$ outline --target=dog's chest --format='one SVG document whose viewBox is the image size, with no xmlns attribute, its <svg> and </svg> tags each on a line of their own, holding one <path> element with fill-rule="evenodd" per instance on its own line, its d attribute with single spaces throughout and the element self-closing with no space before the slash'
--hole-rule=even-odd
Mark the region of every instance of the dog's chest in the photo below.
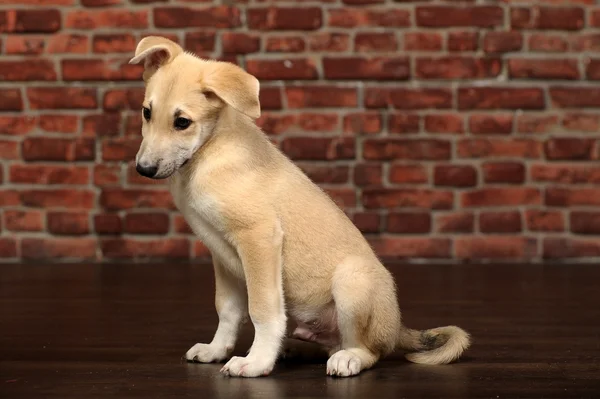
<svg viewBox="0 0 600 399">
<path fill-rule="evenodd" d="M 191 195 L 186 192 L 183 183 L 178 179 L 173 179 L 170 189 L 176 206 L 183 215 L 192 230 L 206 246 L 210 251 L 213 257 L 217 257 L 221 263 L 239 277 L 243 277 L 243 272 L 241 262 L 234 247 L 225 239 L 222 228 L 223 224 L 218 205 L 209 195 L 197 194 Z"/>
</svg>

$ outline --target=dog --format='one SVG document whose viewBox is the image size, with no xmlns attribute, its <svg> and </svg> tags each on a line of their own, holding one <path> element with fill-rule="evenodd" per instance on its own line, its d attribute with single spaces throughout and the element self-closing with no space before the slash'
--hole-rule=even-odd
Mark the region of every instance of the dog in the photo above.
<svg viewBox="0 0 600 399">
<path fill-rule="evenodd" d="M 245 357 L 231 357 L 220 370 L 227 376 L 253 377 L 270 375 L 281 353 L 289 316 L 298 323 L 292 337 L 319 344 L 328 352 L 326 375 L 345 377 L 357 375 L 397 349 L 406 349 L 408 361 L 426 364 L 444 364 L 456 360 L 470 344 L 469 334 L 459 327 L 449 326 L 420 331 L 407 328 L 402 324 L 393 277 L 380 261 L 365 238 L 341 209 L 267 138 L 254 121 L 260 116 L 259 81 L 236 64 L 198 58 L 167 38 L 152 36 L 140 40 L 130 63 L 144 65 L 143 79 L 145 90 L 142 112 L 142 142 L 136 157 L 136 169 L 139 174 L 154 179 L 168 179 L 174 202 L 194 232 L 210 250 L 215 276 L 215 303 L 219 321 L 212 342 L 195 344 L 185 355 L 186 360 L 205 363 L 225 361 L 232 355 L 241 324 L 249 317 L 255 330 L 253 344 Z"/>
</svg>

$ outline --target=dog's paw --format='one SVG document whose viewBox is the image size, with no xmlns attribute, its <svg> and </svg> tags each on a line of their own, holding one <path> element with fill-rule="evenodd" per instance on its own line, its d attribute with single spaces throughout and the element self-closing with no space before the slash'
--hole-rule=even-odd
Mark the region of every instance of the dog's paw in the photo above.
<svg viewBox="0 0 600 399">
<path fill-rule="evenodd" d="M 210 344 L 206 344 L 198 343 L 188 350 L 185 355 L 185 359 L 189 361 L 204 363 L 220 362 L 227 358 L 228 352 L 226 348 L 219 348 L 215 346 Z"/>
<path fill-rule="evenodd" d="M 270 374 L 275 364 L 259 359 L 253 358 L 247 357 L 232 357 L 220 371 L 227 376 L 236 377 L 253 377 L 266 376 Z"/>
<path fill-rule="evenodd" d="M 327 363 L 327 375 L 333 376 L 346 377 L 359 374 L 361 370 L 361 361 L 359 357 L 351 352 L 344 350 L 340 350 L 330 357 Z"/>
</svg>

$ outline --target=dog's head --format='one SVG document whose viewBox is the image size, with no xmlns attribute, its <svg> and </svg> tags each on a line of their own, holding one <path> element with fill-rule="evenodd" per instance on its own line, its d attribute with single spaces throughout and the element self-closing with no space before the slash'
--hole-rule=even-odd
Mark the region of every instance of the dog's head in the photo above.
<svg viewBox="0 0 600 399">
<path fill-rule="evenodd" d="M 253 119 L 260 117 L 259 92 L 259 83 L 257 79 L 234 64 L 223 62 L 203 60 L 183 51 L 179 45 L 170 40 L 160 37 L 146 37 L 139 42 L 134 57 L 129 62 L 133 64 L 144 63 L 143 79 L 146 87 L 142 111 L 143 122 L 142 129 L 143 140 L 136 157 L 136 170 L 143 176 L 158 179 L 169 177 L 191 158 L 196 151 L 210 138 L 221 114 L 225 107 L 230 107 Z"/>
</svg>

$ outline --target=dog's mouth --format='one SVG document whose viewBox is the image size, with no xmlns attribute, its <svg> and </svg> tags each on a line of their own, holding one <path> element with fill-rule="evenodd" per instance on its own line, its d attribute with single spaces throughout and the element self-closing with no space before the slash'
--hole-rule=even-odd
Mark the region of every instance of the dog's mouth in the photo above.
<svg viewBox="0 0 600 399">
<path fill-rule="evenodd" d="M 188 162 L 189 160 L 189 158 L 185 160 L 180 166 L 181 167 L 185 166 Z"/>
</svg>

